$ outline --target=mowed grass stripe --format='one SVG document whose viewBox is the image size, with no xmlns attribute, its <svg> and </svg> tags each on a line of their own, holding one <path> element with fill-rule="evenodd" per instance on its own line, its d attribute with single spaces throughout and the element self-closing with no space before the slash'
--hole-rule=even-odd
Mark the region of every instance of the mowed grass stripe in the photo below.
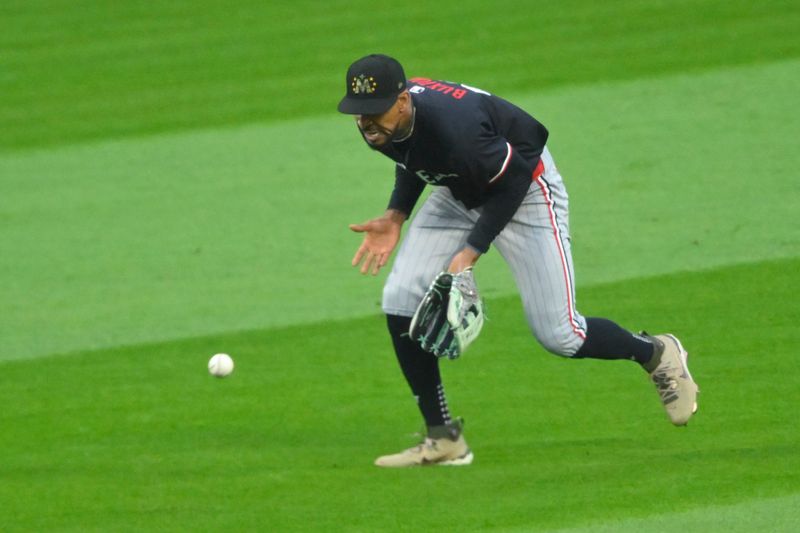
<svg viewBox="0 0 800 533">
<path fill-rule="evenodd" d="M 361 278 L 348 264 L 360 240 L 346 226 L 380 214 L 393 184 L 391 162 L 365 148 L 348 117 L 330 116 L 318 119 L 110 142 L 0 156 L 0 286 L 3 292 L 0 361 L 214 333 L 358 316 L 378 312 L 382 278 Z M 793 80 L 800 78 L 800 61 L 649 80 L 516 95 L 515 99 L 546 122 L 551 130 L 550 145 L 571 193 L 571 225 L 578 286 L 655 274 L 800 254 L 800 226 L 792 222 L 800 208 L 797 181 L 791 178 L 800 161 L 791 129 L 799 112 L 793 107 Z M 482 259 L 477 278 L 486 297 L 513 294 L 513 280 L 496 253 Z"/>
<path fill-rule="evenodd" d="M 83 353 L 69 357 L 6 362 L 0 375 L 0 446 L 4 451 L 0 489 L 8 530 L 235 530 L 264 528 L 283 531 L 325 531 L 426 530 L 440 527 L 443 512 L 453 530 L 545 530 L 618 523 L 670 523 L 669 513 L 683 526 L 708 507 L 751 509 L 752 502 L 797 495 L 800 484 L 795 417 L 799 382 L 794 367 L 798 259 L 792 259 L 605 285 L 579 291 L 588 313 L 611 316 L 627 327 L 676 332 L 691 352 L 692 372 L 701 384 L 701 410 L 686 429 L 671 427 L 646 376 L 630 362 L 572 361 L 544 354 L 527 332 L 519 302 L 510 297 L 490 301 L 492 318 L 480 340 L 460 361 L 442 363 L 451 409 L 467 419 L 467 437 L 477 456 L 472 467 L 385 471 L 370 465 L 374 456 L 415 442 L 410 433 L 419 427 L 418 413 L 392 356 L 382 318 L 375 317 Z M 219 350 L 234 354 L 237 371 L 225 381 L 209 377 L 204 368 L 207 357 Z M 781 525 L 792 516 L 788 510 L 776 518 Z M 446 506 L 437 498 L 433 494 L 448 494 Z"/>
<path fill-rule="evenodd" d="M 643 4 L 637 0 L 619 0 L 601 4 L 579 0 L 535 2 L 464 0 L 457 5 L 411 2 L 403 10 L 362 0 L 267 2 L 241 0 L 234 7 L 210 1 L 169 3 L 145 6 L 135 3 L 82 2 L 80 13 L 67 3 L 54 0 L 2 2 L 0 12 L 0 150 L 71 143 L 76 141 L 328 114 L 338 100 L 346 65 L 359 56 L 378 51 L 397 55 L 411 70 L 489 86 L 506 93 L 578 83 L 657 76 L 667 72 L 698 71 L 719 66 L 749 64 L 800 56 L 800 46 L 794 36 L 800 17 L 796 1 L 774 0 L 767 9 L 755 10 L 747 0 L 691 0 Z"/>
<path fill-rule="evenodd" d="M 558 533 L 639 533 L 645 531 L 669 531 L 750 533 L 754 531 L 787 532 L 795 531 L 800 520 L 800 494 L 793 494 L 783 497 L 751 500 L 733 505 L 703 507 L 686 512 L 652 516 L 642 519 L 635 519 L 595 524 L 589 526 L 559 530 Z M 526 531 L 524 528 L 516 531 Z"/>
</svg>

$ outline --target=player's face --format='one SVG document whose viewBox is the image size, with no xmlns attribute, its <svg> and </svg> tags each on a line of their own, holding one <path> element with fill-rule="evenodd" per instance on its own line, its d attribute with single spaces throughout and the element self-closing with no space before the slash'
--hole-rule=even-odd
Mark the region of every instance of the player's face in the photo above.
<svg viewBox="0 0 800 533">
<path fill-rule="evenodd" d="M 384 145 L 392 139 L 399 125 L 399 117 L 396 111 L 396 104 L 385 113 L 378 115 L 357 115 L 356 118 L 357 125 L 368 144 L 375 147 L 379 147 Z"/>
<path fill-rule="evenodd" d="M 392 107 L 382 114 L 376 115 L 356 115 L 355 119 L 358 127 L 368 144 L 374 147 L 379 147 L 383 146 L 395 138 L 402 127 L 404 120 L 404 110 L 407 105 L 406 99 L 401 96 Z"/>
</svg>

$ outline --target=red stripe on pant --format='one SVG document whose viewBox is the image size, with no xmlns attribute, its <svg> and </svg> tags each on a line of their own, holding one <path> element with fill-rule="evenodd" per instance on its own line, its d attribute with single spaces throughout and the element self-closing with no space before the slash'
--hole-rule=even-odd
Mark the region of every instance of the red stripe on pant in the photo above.
<svg viewBox="0 0 800 533">
<path fill-rule="evenodd" d="M 575 319 L 574 314 L 573 290 L 566 258 L 566 253 L 563 247 L 560 231 L 557 224 L 553 201 L 548 186 L 541 176 L 545 165 L 540 161 L 536 168 L 533 179 L 540 188 L 548 206 L 549 216 L 560 258 L 562 265 L 562 271 L 566 288 L 569 320 L 572 331 L 584 340 L 587 334 Z M 536 173 L 541 167 L 542 171 L 537 175 Z"/>
<path fill-rule="evenodd" d="M 540 158 L 533 172 L 532 177 L 532 181 L 536 181 L 544 172 L 545 168 L 543 162 Z"/>
</svg>

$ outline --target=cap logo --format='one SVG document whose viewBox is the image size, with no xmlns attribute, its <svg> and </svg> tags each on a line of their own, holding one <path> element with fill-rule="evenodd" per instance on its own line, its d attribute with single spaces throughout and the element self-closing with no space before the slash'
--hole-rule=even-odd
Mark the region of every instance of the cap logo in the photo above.
<svg viewBox="0 0 800 533">
<path fill-rule="evenodd" d="M 371 94 L 375 92 L 377 88 L 377 83 L 372 76 L 367 76 L 364 74 L 360 74 L 359 76 L 353 77 L 351 87 L 354 94 Z"/>
</svg>

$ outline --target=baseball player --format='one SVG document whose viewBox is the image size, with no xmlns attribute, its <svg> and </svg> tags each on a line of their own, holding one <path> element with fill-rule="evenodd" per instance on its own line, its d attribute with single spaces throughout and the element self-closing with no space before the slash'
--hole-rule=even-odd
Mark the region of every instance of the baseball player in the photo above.
<svg viewBox="0 0 800 533">
<path fill-rule="evenodd" d="M 685 425 L 697 409 L 697 386 L 688 371 L 687 353 L 674 335 L 635 334 L 604 318 L 585 317 L 577 311 L 568 219 L 568 198 L 562 178 L 546 145 L 548 130 L 532 116 L 500 97 L 467 85 L 419 77 L 407 80 L 399 61 L 377 53 L 355 61 L 346 72 L 346 94 L 337 106 L 340 112 L 352 115 L 366 144 L 395 162 L 395 184 L 384 215 L 349 227 L 364 236 L 352 262 L 363 273 L 378 274 L 400 241 L 401 231 L 427 184 L 435 187 L 408 227 L 383 290 L 382 307 L 399 364 L 417 402 L 428 430 L 421 445 L 376 459 L 378 466 L 397 467 L 431 464 L 469 465 L 474 457 L 463 436 L 463 423 L 450 415 L 438 366 L 440 360 L 408 335 L 412 317 L 436 275 L 445 270 L 455 275 L 471 270 L 493 244 L 510 267 L 519 290 L 530 330 L 541 345 L 554 354 L 572 358 L 631 359 L 648 372 L 673 425 Z"/>
</svg>

